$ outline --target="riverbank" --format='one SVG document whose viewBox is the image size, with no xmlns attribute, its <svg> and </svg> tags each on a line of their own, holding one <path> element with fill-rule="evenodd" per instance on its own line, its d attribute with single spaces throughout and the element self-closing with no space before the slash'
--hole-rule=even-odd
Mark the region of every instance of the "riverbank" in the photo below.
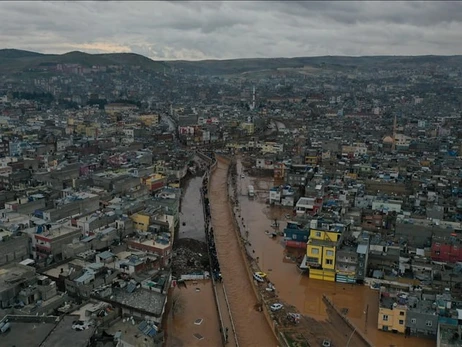
<svg viewBox="0 0 462 347">
<path fill-rule="evenodd" d="M 255 294 L 241 250 L 235 227 L 235 222 L 229 202 L 228 189 L 228 172 L 229 164 L 224 158 L 217 158 L 217 169 L 211 174 L 209 196 L 211 204 L 211 222 L 214 230 L 216 247 L 230 308 L 235 324 L 239 343 L 243 346 L 277 346 L 278 343 L 273 334 L 264 315 L 257 310 L 259 301 Z"/>
</svg>

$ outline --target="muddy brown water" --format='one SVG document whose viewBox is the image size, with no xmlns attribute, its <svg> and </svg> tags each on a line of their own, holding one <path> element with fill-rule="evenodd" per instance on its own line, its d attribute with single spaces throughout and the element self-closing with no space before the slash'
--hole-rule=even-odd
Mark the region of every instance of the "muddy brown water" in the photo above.
<svg viewBox="0 0 462 347">
<path fill-rule="evenodd" d="M 178 303 L 178 308 L 175 314 L 170 310 L 167 323 L 168 329 L 166 347 L 213 346 L 220 346 L 222 343 L 217 311 L 214 301 L 212 285 L 209 279 L 202 281 L 187 281 L 187 287 L 175 287 L 173 290 L 172 301 L 174 296 Z M 194 323 L 199 319 L 203 320 L 198 324 Z"/>
<path fill-rule="evenodd" d="M 382 332 L 377 329 L 378 299 L 378 291 L 371 290 L 368 286 L 353 285 L 309 279 L 306 275 L 300 273 L 295 263 L 287 259 L 284 244 L 281 236 L 274 239 L 268 237 L 264 232 L 273 230 L 271 225 L 276 217 L 279 221 L 281 232 L 286 225 L 285 215 L 290 213 L 291 209 L 277 208 L 269 208 L 265 202 L 268 195 L 267 189 L 272 186 L 271 181 L 249 177 L 241 178 L 242 167 L 239 160 L 237 166 L 238 175 L 237 186 L 239 205 L 239 214 L 245 221 L 240 222 L 241 230 L 248 230 L 249 252 L 255 257 L 259 257 L 259 264 L 262 271 L 266 272 L 270 281 L 275 285 L 278 295 L 291 305 L 295 306 L 300 312 L 318 320 L 327 320 L 326 307 L 322 299 L 323 294 L 327 295 L 337 307 L 347 313 L 346 315 L 359 330 L 363 332 L 376 347 L 405 347 L 409 346 L 430 347 L 436 346 L 436 341 L 414 337 L 405 339 L 403 335 Z M 252 200 L 246 196 L 248 184 L 254 184 L 258 196 Z"/>
<path fill-rule="evenodd" d="M 236 329 L 239 344 L 244 347 L 261 346 L 269 347 L 278 345 L 274 336 L 263 313 L 255 311 L 254 307 L 257 302 L 251 283 L 248 276 L 239 246 L 239 242 L 234 229 L 233 217 L 228 204 L 227 171 L 229 164 L 223 160 L 219 160 L 217 168 L 211 176 L 209 198 L 210 196 L 211 207 L 212 225 L 214 229 L 216 247 L 223 277 L 223 281 L 226 289 Z"/>
</svg>

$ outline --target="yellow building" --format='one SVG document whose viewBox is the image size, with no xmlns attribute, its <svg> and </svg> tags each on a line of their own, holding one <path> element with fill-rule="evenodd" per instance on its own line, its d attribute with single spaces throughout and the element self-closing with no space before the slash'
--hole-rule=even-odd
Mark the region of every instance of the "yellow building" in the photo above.
<svg viewBox="0 0 462 347">
<path fill-rule="evenodd" d="M 407 308 L 405 305 L 401 305 L 397 303 L 391 298 L 385 298 L 386 301 L 390 301 L 389 305 L 384 304 L 383 300 L 381 300 L 378 315 L 378 329 L 380 330 L 394 332 L 405 333 L 405 324 L 406 320 Z"/>
<path fill-rule="evenodd" d="M 150 216 L 142 212 L 138 212 L 131 215 L 130 217 L 132 220 L 134 224 L 135 229 L 138 230 L 146 232 L 147 231 L 150 224 Z"/>
<path fill-rule="evenodd" d="M 309 239 L 307 245 L 307 264 L 309 267 L 309 277 L 315 279 L 330 281 L 334 282 L 336 273 L 335 269 L 337 244 L 341 237 L 341 232 L 335 231 L 330 231 L 314 229 L 311 229 Z"/>
<path fill-rule="evenodd" d="M 155 191 L 167 185 L 167 177 L 164 175 L 159 173 L 155 173 L 148 176 L 144 177 L 141 178 L 141 183 L 147 186 L 150 191 Z"/>
<path fill-rule="evenodd" d="M 159 115 L 155 114 L 149 114 L 145 115 L 141 115 L 139 118 L 139 119 L 145 126 L 149 127 L 157 125 L 159 122 Z"/>
<path fill-rule="evenodd" d="M 308 165 L 316 165 L 318 164 L 318 160 L 319 160 L 318 156 L 305 156 L 305 164 Z"/>
<path fill-rule="evenodd" d="M 94 126 L 87 126 L 85 129 L 85 136 L 90 137 L 94 137 L 96 138 L 97 131 L 98 127 Z"/>
<path fill-rule="evenodd" d="M 241 123 L 240 127 L 249 135 L 255 134 L 254 133 L 255 129 L 255 125 L 254 124 L 249 122 L 244 122 L 246 123 Z"/>
</svg>

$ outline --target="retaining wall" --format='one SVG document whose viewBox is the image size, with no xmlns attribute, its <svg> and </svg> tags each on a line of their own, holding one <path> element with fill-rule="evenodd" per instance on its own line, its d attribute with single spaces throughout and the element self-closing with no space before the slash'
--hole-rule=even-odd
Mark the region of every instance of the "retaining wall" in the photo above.
<svg viewBox="0 0 462 347">
<path fill-rule="evenodd" d="M 226 343 L 226 338 L 225 327 L 223 322 L 223 318 L 218 297 L 216 282 L 214 276 L 210 276 L 211 280 L 214 297 L 220 324 L 222 341 L 223 347 Z M 202 159 L 210 164 L 208 171 L 204 174 L 203 179 L 203 183 L 202 188 L 204 185 L 204 180 L 207 179 L 207 192 L 211 191 L 210 190 L 210 178 L 211 174 L 215 171 L 217 167 L 217 163 L 215 159 L 212 159 L 201 152 L 197 152 L 197 155 Z M 201 199 L 203 208 L 204 218 L 204 230 L 207 235 L 209 231 L 209 225 L 207 222 L 208 217 L 206 212 L 205 197 L 201 188 L 201 190 Z M 212 261 L 210 253 L 209 242 L 208 238 L 206 235 L 207 252 L 209 260 L 210 268 L 210 274 L 214 273 L 213 272 L 212 265 Z M 233 325 L 233 332 L 234 330 L 234 323 Z M 237 337 L 236 342 L 237 344 Z M 226 293 L 225 296 L 226 299 Z"/>
<path fill-rule="evenodd" d="M 338 309 L 326 295 L 323 295 L 323 301 L 326 305 L 328 307 L 335 311 L 341 318 L 355 333 L 357 335 L 365 342 L 368 346 L 373 347 L 373 345 L 361 331 L 343 314 Z"/>
<path fill-rule="evenodd" d="M 247 272 L 251 285 L 256 297 L 259 304 L 261 304 L 263 313 L 275 337 L 279 343 L 283 346 L 290 346 L 287 342 L 282 333 L 279 332 L 278 325 L 276 321 L 271 318 L 271 314 L 265 301 L 260 292 L 255 284 L 253 277 L 253 272 L 260 272 L 261 270 L 256 262 L 257 261 L 250 261 L 250 257 L 251 258 L 246 249 L 242 235 L 241 235 L 238 223 L 236 219 L 231 201 L 228 202 L 228 207 L 233 218 L 232 218 L 236 235 L 239 241 L 240 250 L 246 266 Z M 230 159 L 221 156 L 222 160 L 226 160 L 230 165 L 228 168 L 227 186 L 228 192 L 231 184 L 231 177 L 232 173 L 230 169 L 232 161 Z"/>
</svg>

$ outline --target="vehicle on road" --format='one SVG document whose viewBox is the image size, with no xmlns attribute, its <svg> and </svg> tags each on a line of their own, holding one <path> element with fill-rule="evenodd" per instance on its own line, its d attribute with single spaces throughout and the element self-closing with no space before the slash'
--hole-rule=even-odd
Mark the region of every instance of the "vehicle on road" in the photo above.
<svg viewBox="0 0 462 347">
<path fill-rule="evenodd" d="M 264 278 L 268 275 L 267 274 L 263 272 L 257 272 L 254 274 L 256 274 L 261 277 Z"/>
<path fill-rule="evenodd" d="M 283 307 L 283 305 L 279 303 L 275 303 L 270 306 L 271 311 L 273 311 L 273 312 L 281 310 Z"/>
<path fill-rule="evenodd" d="M 259 273 L 254 273 L 253 276 L 254 280 L 256 280 L 258 282 L 265 282 L 264 278 L 259 275 L 257 274 Z"/>
</svg>

